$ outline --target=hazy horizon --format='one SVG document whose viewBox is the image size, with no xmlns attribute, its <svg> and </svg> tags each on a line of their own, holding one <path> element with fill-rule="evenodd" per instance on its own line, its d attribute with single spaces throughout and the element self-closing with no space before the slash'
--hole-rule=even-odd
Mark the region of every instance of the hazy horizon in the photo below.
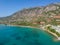
<svg viewBox="0 0 60 45">
<path fill-rule="evenodd" d="M 5 17 L 10 15 L 14 13 L 15 12 L 16 12 L 25 8 L 29 8 L 36 7 L 45 6 L 52 3 L 56 3 L 60 2 L 60 0 L 0 0 L 0 17 Z"/>
</svg>

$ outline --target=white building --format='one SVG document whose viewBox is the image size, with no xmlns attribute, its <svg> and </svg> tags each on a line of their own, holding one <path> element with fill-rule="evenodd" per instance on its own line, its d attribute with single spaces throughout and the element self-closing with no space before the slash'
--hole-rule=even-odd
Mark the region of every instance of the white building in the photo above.
<svg viewBox="0 0 60 45">
<path fill-rule="evenodd" d="M 53 30 L 54 28 L 59 34 L 60 32 L 60 26 L 52 26 Z"/>
</svg>

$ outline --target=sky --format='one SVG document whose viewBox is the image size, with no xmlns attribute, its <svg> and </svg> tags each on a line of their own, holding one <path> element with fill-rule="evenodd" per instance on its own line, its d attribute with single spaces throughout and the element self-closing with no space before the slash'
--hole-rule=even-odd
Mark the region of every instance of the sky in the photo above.
<svg viewBox="0 0 60 45">
<path fill-rule="evenodd" d="M 60 2 L 60 0 L 0 0 L 0 17 L 4 17 L 9 16 L 16 12 L 25 8 L 29 8 L 36 7 L 45 6 L 49 4 L 54 3 Z"/>
</svg>

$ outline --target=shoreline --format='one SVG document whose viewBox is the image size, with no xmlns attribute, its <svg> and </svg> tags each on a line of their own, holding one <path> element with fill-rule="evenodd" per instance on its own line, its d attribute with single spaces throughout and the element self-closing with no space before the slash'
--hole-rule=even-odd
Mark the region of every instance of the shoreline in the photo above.
<svg viewBox="0 0 60 45">
<path fill-rule="evenodd" d="M 41 28 L 30 26 L 18 25 L 6 25 L 9 26 L 14 26 L 23 27 L 34 28 L 39 29 Z"/>
<path fill-rule="evenodd" d="M 59 37 L 54 33 L 46 29 L 44 29 L 47 33 L 51 34 L 54 38 L 53 40 L 56 41 L 60 41 L 60 37 Z"/>
</svg>

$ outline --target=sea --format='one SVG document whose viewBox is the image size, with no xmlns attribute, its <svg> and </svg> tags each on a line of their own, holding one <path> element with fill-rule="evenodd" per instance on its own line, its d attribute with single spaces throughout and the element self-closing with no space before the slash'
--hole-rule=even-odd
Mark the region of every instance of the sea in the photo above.
<svg viewBox="0 0 60 45">
<path fill-rule="evenodd" d="M 56 41 L 54 40 L 54 36 L 53 36 L 50 34 L 46 32 L 41 29 L 34 28 L 24 27 L 14 26 L 0 25 L 0 45 L 60 45 L 60 41 Z"/>
</svg>

